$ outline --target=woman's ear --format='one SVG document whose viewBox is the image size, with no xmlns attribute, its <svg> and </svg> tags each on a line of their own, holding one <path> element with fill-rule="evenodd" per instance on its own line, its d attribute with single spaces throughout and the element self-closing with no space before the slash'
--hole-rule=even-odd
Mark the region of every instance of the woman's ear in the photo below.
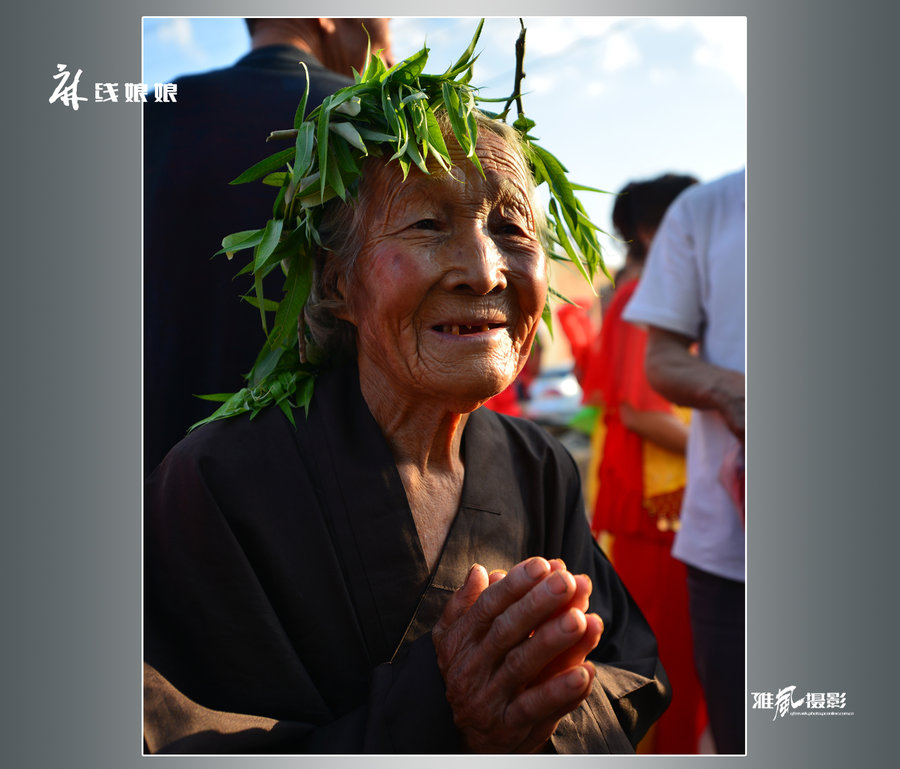
<svg viewBox="0 0 900 769">
<path fill-rule="evenodd" d="M 347 298 L 350 294 L 347 285 L 348 281 L 346 276 L 342 275 L 337 278 L 336 284 L 328 298 L 332 304 L 332 313 L 339 319 L 355 325 L 355 314 L 352 309 L 351 304 Z"/>
</svg>

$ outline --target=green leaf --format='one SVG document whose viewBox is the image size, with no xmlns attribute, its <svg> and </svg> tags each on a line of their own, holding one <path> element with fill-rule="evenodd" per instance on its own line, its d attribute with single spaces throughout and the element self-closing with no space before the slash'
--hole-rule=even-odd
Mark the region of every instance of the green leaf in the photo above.
<svg viewBox="0 0 900 769">
<path fill-rule="evenodd" d="M 380 80 L 387 70 L 383 61 L 377 56 L 369 54 L 368 63 L 365 70 L 359 78 L 359 83 L 364 84 Z"/>
<path fill-rule="evenodd" d="M 319 171 L 316 172 L 300 180 L 299 185 L 299 189 L 296 194 L 299 196 L 307 196 L 309 195 L 319 188 L 320 184 L 321 175 Z"/>
<path fill-rule="evenodd" d="M 567 297 L 551 286 L 548 286 L 548 292 L 551 297 L 572 306 L 579 306 L 577 303 L 571 300 Z"/>
<path fill-rule="evenodd" d="M 397 157 L 397 161 L 401 168 L 402 174 L 402 179 L 405 181 L 409 173 L 410 165 L 409 161 L 404 157 Z"/>
<path fill-rule="evenodd" d="M 459 96 L 450 84 L 446 82 L 442 84 L 442 89 L 444 100 L 448 107 L 447 113 L 450 121 L 453 134 L 464 153 L 468 156 L 472 148 L 467 124 L 460 114 L 460 103 Z"/>
<path fill-rule="evenodd" d="M 421 91 L 414 91 L 407 96 L 401 100 L 401 104 L 406 105 L 416 101 L 427 100 L 427 95 Z"/>
<path fill-rule="evenodd" d="M 308 418 L 309 407 L 313 394 L 315 381 L 312 376 L 307 375 L 306 377 L 301 377 L 297 383 L 296 400 L 297 406 L 304 408 Z"/>
<path fill-rule="evenodd" d="M 429 51 L 428 47 L 424 47 L 416 53 L 404 60 L 396 64 L 388 70 L 381 76 L 381 80 L 385 81 L 392 78 L 397 81 L 407 83 L 411 82 L 421 74 L 428 59 Z"/>
<path fill-rule="evenodd" d="M 284 140 L 295 140 L 298 132 L 298 129 L 282 129 L 280 130 L 275 130 L 271 131 L 266 139 L 266 142 Z"/>
<path fill-rule="evenodd" d="M 323 108 L 320 113 L 318 118 L 316 139 L 318 148 L 318 155 L 320 179 L 320 192 L 323 198 L 324 198 L 328 166 L 328 133 L 329 115 L 328 110 Z"/>
<path fill-rule="evenodd" d="M 369 129 L 363 126 L 357 126 L 357 129 L 362 139 L 374 142 L 383 143 L 393 143 L 398 141 L 398 137 L 395 135 L 388 134 Z"/>
<path fill-rule="evenodd" d="M 305 117 L 305 112 L 310 89 L 310 84 L 309 73 L 306 64 L 300 60 L 300 64 L 303 68 L 306 82 L 303 95 L 295 113 L 293 125 L 295 129 L 300 129 Z"/>
<path fill-rule="evenodd" d="M 259 309 L 260 307 L 267 312 L 273 312 L 277 310 L 279 303 L 273 300 L 268 299 L 264 299 L 262 303 L 254 296 L 247 293 L 246 295 L 242 296 L 242 300 Z"/>
<path fill-rule="evenodd" d="M 400 138 L 395 154 L 389 159 L 392 160 L 397 159 L 406 154 L 409 141 L 409 132 L 406 120 L 398 118 L 398 134 Z"/>
<path fill-rule="evenodd" d="M 583 185 L 572 182 L 570 182 L 570 186 L 571 186 L 573 190 L 594 192 L 604 194 L 618 194 L 613 192 L 593 187 Z"/>
<path fill-rule="evenodd" d="M 260 352 L 250 372 L 247 377 L 249 385 L 253 387 L 259 386 L 272 372 L 276 368 L 285 352 L 284 348 L 279 348 L 273 349 L 269 340 L 266 344 Z M 268 339 L 271 340 L 272 334 Z"/>
<path fill-rule="evenodd" d="M 335 156 L 333 147 L 328 146 L 328 162 L 326 174 L 327 176 L 327 183 L 342 200 L 346 200 L 346 190 L 340 169 Z"/>
<path fill-rule="evenodd" d="M 223 238 L 222 243 L 222 248 L 213 255 L 215 256 L 224 253 L 231 255 L 238 251 L 258 245 L 262 239 L 266 229 L 261 229 L 243 231 L 231 234 Z"/>
<path fill-rule="evenodd" d="M 546 302 L 542 311 L 542 319 L 548 329 L 551 339 L 554 339 L 554 334 L 552 312 L 548 302 Z"/>
<path fill-rule="evenodd" d="M 558 209 L 555 200 L 551 199 L 550 204 L 550 212 L 556 223 L 555 231 L 560 243 L 563 247 L 573 263 L 574 263 L 588 283 L 592 284 L 592 277 L 588 272 L 579 255 L 570 240 L 563 224 L 560 218 Z"/>
<path fill-rule="evenodd" d="M 285 198 L 290 178 L 287 174 L 285 174 L 282 185 L 277 194 L 272 209 L 272 214 L 273 218 L 278 218 L 283 219 L 287 213 L 284 207 Z"/>
<path fill-rule="evenodd" d="M 357 114 L 357 112 L 353 112 L 354 108 L 351 103 L 355 97 L 359 103 L 358 95 L 360 88 L 354 84 L 340 89 L 333 94 L 329 99 L 325 108 L 330 112 L 337 112 L 350 115 Z"/>
<path fill-rule="evenodd" d="M 283 229 L 284 219 L 270 219 L 267 223 L 262 239 L 257 248 L 254 258 L 254 271 L 260 271 L 262 266 L 277 246 Z"/>
<path fill-rule="evenodd" d="M 354 82 L 357 84 L 361 83 L 363 80 L 368 79 L 370 71 L 373 66 L 372 60 L 373 58 L 371 48 L 371 38 L 364 24 L 363 28 L 366 33 L 367 39 L 367 44 L 366 53 L 364 61 L 366 66 L 362 73 L 358 72 L 353 67 Z"/>
<path fill-rule="evenodd" d="M 471 66 L 471 58 L 481 34 L 484 22 L 483 17 L 479 23 L 468 47 L 461 55 L 454 65 L 449 68 L 444 74 L 445 76 L 454 77 L 461 72 Z"/>
<path fill-rule="evenodd" d="M 236 392 L 212 414 L 208 417 L 192 425 L 188 430 L 188 433 L 204 425 L 216 420 L 237 415 L 248 410 L 244 403 L 243 391 Z"/>
<path fill-rule="evenodd" d="M 289 403 L 287 400 L 278 401 L 278 405 L 286 417 L 294 428 L 296 429 L 296 424 L 293 416 L 293 412 Z"/>
<path fill-rule="evenodd" d="M 279 187 L 283 185 L 285 179 L 288 175 L 287 172 L 280 171 L 278 172 L 274 172 L 269 174 L 263 178 L 262 183 L 271 186 Z"/>
<path fill-rule="evenodd" d="M 312 163 L 315 140 L 315 127 L 313 123 L 309 122 L 305 122 L 299 129 L 295 145 L 295 158 L 292 175 L 292 186 L 296 188 L 299 182 L 309 169 Z"/>
<path fill-rule="evenodd" d="M 393 103 L 392 97 L 387 87 L 387 84 L 383 84 L 381 91 L 382 111 L 389 128 L 397 137 L 398 145 L 402 138 L 402 130 L 400 121 Z"/>
<path fill-rule="evenodd" d="M 267 322 L 265 313 L 264 302 L 265 298 L 263 294 L 263 278 L 261 272 L 254 272 L 254 288 L 258 302 L 263 333 L 268 335 Z"/>
<path fill-rule="evenodd" d="M 535 121 L 528 118 L 523 114 L 519 114 L 513 125 L 520 133 L 527 134 L 536 125 Z"/>
<path fill-rule="evenodd" d="M 343 101 L 335 106 L 333 110 L 334 112 L 352 117 L 359 115 L 361 108 L 361 100 L 359 96 L 352 95 L 345 101 Z"/>
<path fill-rule="evenodd" d="M 227 402 L 232 396 L 233 398 L 234 393 L 218 393 L 214 394 L 196 395 L 193 396 L 202 400 L 210 401 L 215 402 Z"/>
<path fill-rule="evenodd" d="M 427 129 L 427 139 L 443 167 L 448 171 L 450 166 L 450 155 L 439 125 L 435 116 L 434 111 L 430 108 L 426 108 L 425 114 Z"/>
<path fill-rule="evenodd" d="M 360 150 L 364 155 L 368 155 L 368 150 L 357 129 L 350 122 L 334 122 L 330 124 L 330 130 L 342 138 L 352 146 Z"/>
<path fill-rule="evenodd" d="M 531 147 L 535 152 L 533 159 L 540 165 L 550 187 L 552 196 L 558 199 L 569 228 L 573 231 L 577 229 L 577 216 L 578 202 L 575 196 L 571 185 L 566 177 L 565 169 L 556 157 L 539 146 L 532 143 Z"/>
<path fill-rule="evenodd" d="M 466 117 L 471 145 L 469 153 L 469 157 L 476 157 L 476 153 L 475 151 L 477 142 L 478 128 L 477 121 L 474 112 L 469 112 Z M 480 162 L 478 166 L 480 169 Z"/>
<path fill-rule="evenodd" d="M 230 182 L 233 185 L 241 184 L 254 181 L 280 168 L 293 159 L 295 152 L 295 148 L 291 147 L 274 154 L 260 161 Z"/>
<path fill-rule="evenodd" d="M 564 182 L 565 186 L 571 188 L 571 185 L 565 175 L 569 172 L 562 163 L 551 153 L 539 145 L 531 144 L 532 148 L 540 155 L 546 167 L 551 171 L 551 175 L 555 178 L 559 178 Z"/>
<path fill-rule="evenodd" d="M 345 187 L 348 187 L 359 174 L 359 162 L 347 142 L 339 137 L 334 137 L 331 142 L 331 148 L 334 152 L 334 156 L 342 176 Z"/>
<path fill-rule="evenodd" d="M 267 259 L 253 269 L 260 271 L 265 276 L 269 270 L 284 259 L 289 259 L 304 249 L 306 240 L 305 233 L 302 227 L 297 227 L 285 237 L 282 237 Z"/>
<path fill-rule="evenodd" d="M 430 174 L 425 164 L 424 159 L 416 142 L 408 143 L 406 154 L 424 174 Z"/>
<path fill-rule="evenodd" d="M 291 261 L 285 284 L 285 293 L 279 305 L 273 325 L 273 330 L 275 334 L 274 345 L 284 345 L 297 334 L 297 320 L 309 296 L 312 278 L 312 265 L 308 259 L 298 258 Z"/>
</svg>

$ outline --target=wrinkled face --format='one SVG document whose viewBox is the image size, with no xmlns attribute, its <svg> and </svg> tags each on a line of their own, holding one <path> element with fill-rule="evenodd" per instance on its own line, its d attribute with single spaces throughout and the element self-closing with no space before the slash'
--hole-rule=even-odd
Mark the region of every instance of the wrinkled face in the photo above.
<svg viewBox="0 0 900 769">
<path fill-rule="evenodd" d="M 427 176 L 413 169 L 404 183 L 395 164 L 380 166 L 365 178 L 373 193 L 368 220 L 369 228 L 347 295 L 347 319 L 357 327 L 357 346 L 361 377 L 380 381 L 400 397 L 440 401 L 458 412 L 467 412 L 512 383 L 527 358 L 539 324 L 547 290 L 546 265 L 528 192 L 528 172 L 520 158 L 499 136 L 482 129 L 476 149 L 485 173 L 484 179 L 458 148 L 451 150 L 454 166 L 452 175 L 441 172 Z"/>
</svg>

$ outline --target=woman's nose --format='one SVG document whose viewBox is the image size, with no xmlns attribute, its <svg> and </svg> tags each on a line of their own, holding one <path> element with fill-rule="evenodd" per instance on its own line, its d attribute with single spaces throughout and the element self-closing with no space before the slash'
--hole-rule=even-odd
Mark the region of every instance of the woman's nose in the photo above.
<svg viewBox="0 0 900 769">
<path fill-rule="evenodd" d="M 469 293 L 478 297 L 504 290 L 507 286 L 506 267 L 506 260 L 494 241 L 480 227 L 476 230 L 452 239 L 451 258 L 445 266 L 445 274 L 442 282 L 445 289 L 459 293 Z"/>
</svg>

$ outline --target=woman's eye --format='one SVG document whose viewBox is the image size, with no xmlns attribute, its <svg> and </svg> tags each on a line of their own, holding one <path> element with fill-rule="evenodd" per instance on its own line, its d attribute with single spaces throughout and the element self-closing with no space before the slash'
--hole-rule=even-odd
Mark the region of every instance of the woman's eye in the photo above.
<svg viewBox="0 0 900 769">
<path fill-rule="evenodd" d="M 414 223 L 412 226 L 413 229 L 424 230 L 438 230 L 438 222 L 434 219 L 425 218 L 427 219 L 422 219 Z"/>
<path fill-rule="evenodd" d="M 524 234 L 523 228 L 513 222 L 504 222 L 500 224 L 499 229 L 500 233 L 504 235 L 518 236 Z"/>
</svg>

